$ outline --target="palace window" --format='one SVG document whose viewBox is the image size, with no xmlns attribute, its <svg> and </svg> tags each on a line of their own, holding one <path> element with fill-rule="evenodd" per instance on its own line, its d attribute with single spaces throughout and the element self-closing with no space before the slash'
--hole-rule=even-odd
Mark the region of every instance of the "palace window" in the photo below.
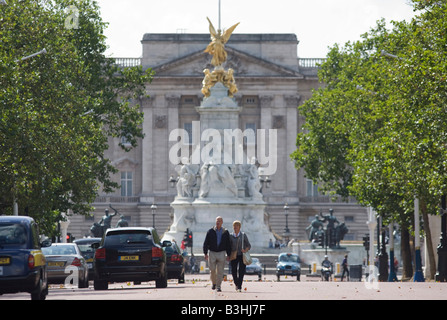
<svg viewBox="0 0 447 320">
<path fill-rule="evenodd" d="M 249 107 L 257 107 L 259 100 L 257 96 L 244 96 L 242 102 L 243 105 Z"/>
<path fill-rule="evenodd" d="M 318 187 L 318 185 L 313 183 L 313 181 L 309 179 L 307 179 L 306 182 L 306 195 L 309 197 L 315 197 L 319 196 Z"/>
<path fill-rule="evenodd" d="M 183 143 L 186 145 L 192 145 L 193 134 L 192 129 L 192 122 L 186 122 L 188 123 L 184 123 L 184 125 L 185 135 L 183 139 Z"/>
<path fill-rule="evenodd" d="M 123 171 L 125 172 L 121 172 L 121 196 L 132 196 L 133 194 L 133 187 L 132 189 L 133 183 L 133 173 L 130 171 Z"/>
<path fill-rule="evenodd" d="M 246 139 L 248 138 L 244 136 L 244 144 L 256 144 L 256 136 L 257 132 L 256 127 L 256 123 L 248 122 L 246 123 L 245 124 L 245 130 L 252 130 L 253 134 L 253 136 L 250 134 L 249 136 L 254 138 L 254 140 L 250 139 Z"/>
</svg>

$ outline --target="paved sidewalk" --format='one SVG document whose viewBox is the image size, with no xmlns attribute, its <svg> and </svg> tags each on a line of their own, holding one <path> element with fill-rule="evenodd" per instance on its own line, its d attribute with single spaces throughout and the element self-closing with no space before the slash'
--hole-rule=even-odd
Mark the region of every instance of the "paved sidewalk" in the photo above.
<svg viewBox="0 0 447 320">
<path fill-rule="evenodd" d="M 187 275 L 187 283 L 193 284 L 194 288 L 198 289 L 190 299 L 249 300 L 255 299 L 266 300 L 386 300 L 447 300 L 447 283 L 425 282 L 381 282 L 370 284 L 363 281 L 347 282 L 334 281 L 328 282 L 323 282 L 317 278 L 311 278 L 307 279 L 304 275 L 299 283 L 294 277 L 285 278 L 281 276 L 281 281 L 277 283 L 275 275 L 269 275 L 263 276 L 263 281 L 257 281 L 257 277 L 253 276 L 247 276 L 241 293 L 236 292 L 230 276 L 228 281 L 224 281 L 222 287 L 222 292 L 218 293 L 211 290 L 208 279 L 209 275 Z"/>
</svg>

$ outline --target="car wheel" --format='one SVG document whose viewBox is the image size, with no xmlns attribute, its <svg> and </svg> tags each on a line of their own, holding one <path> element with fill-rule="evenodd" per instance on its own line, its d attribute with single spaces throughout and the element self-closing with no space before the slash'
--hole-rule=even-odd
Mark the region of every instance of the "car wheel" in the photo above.
<svg viewBox="0 0 447 320">
<path fill-rule="evenodd" d="M 88 275 L 84 275 L 84 277 L 80 283 L 79 281 L 78 288 L 88 288 L 89 286 Z"/>
<path fill-rule="evenodd" d="M 108 283 L 107 281 L 95 280 L 94 281 L 94 290 L 108 290 Z"/>
<path fill-rule="evenodd" d="M 167 276 L 167 272 L 165 271 L 156 281 L 156 288 L 166 288 L 167 286 L 168 281 Z"/>
<path fill-rule="evenodd" d="M 178 282 L 179 283 L 185 283 L 185 277 L 184 273 L 179 277 Z"/>
<path fill-rule="evenodd" d="M 37 286 L 31 293 L 31 300 L 45 300 L 48 291 L 47 288 L 43 288 L 43 280 L 40 278 L 39 282 Z"/>
</svg>

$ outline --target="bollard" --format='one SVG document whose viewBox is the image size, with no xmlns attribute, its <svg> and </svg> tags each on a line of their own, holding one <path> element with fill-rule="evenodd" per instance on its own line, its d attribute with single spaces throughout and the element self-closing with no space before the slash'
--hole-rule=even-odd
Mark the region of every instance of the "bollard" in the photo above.
<svg viewBox="0 0 447 320">
<path fill-rule="evenodd" d="M 206 266 L 206 262 L 205 261 L 201 261 L 200 264 L 200 273 L 205 273 Z"/>
<path fill-rule="evenodd" d="M 314 262 L 312 264 L 312 274 L 317 274 L 317 264 L 318 263 Z"/>
<path fill-rule="evenodd" d="M 336 265 L 335 272 L 336 270 L 335 274 L 337 275 L 340 275 L 341 273 L 340 263 L 337 262 Z"/>
</svg>

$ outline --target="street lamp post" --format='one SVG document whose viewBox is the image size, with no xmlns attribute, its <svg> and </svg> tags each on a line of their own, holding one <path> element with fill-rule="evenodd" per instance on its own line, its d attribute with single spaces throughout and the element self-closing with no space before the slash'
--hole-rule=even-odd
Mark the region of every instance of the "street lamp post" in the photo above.
<svg viewBox="0 0 447 320">
<path fill-rule="evenodd" d="M 441 227 L 440 242 L 437 248 L 438 258 L 438 266 L 436 275 L 435 280 L 439 282 L 447 282 L 447 229 L 446 231 L 447 224 L 446 195 L 443 195 L 441 199 Z"/>
<path fill-rule="evenodd" d="M 260 174 L 259 178 L 260 184 L 261 182 L 261 187 L 260 191 L 263 195 L 265 191 L 265 189 L 270 188 L 271 180 L 268 175 L 263 178 Z"/>
<path fill-rule="evenodd" d="M 173 188 L 175 187 L 175 183 L 177 182 L 177 178 L 176 180 L 173 175 L 170 175 L 168 182 L 170 183 L 170 187 Z"/>
<path fill-rule="evenodd" d="M 284 232 L 284 237 L 287 238 L 287 242 L 289 240 L 290 232 L 288 225 L 288 215 L 289 207 L 287 203 L 286 202 L 283 208 L 286 219 L 286 224 Z"/>
<path fill-rule="evenodd" d="M 390 271 L 388 279 L 388 282 L 393 282 L 398 281 L 395 271 L 394 264 L 394 222 L 391 222 L 389 226 L 390 242 L 390 258 L 389 256 Z"/>
<path fill-rule="evenodd" d="M 263 180 L 262 177 L 260 179 L 263 186 L 265 185 L 266 188 L 269 188 L 270 187 L 271 179 L 270 180 L 269 176 L 265 176 Z"/>
<path fill-rule="evenodd" d="M 369 239 L 370 244 L 369 249 L 369 261 L 368 263 L 370 267 L 374 266 L 374 256 L 375 258 L 374 251 L 374 231 L 377 224 L 375 217 L 374 209 L 371 207 L 369 207 L 369 218 L 367 222 L 367 223 L 369 230 Z"/>
<path fill-rule="evenodd" d="M 153 223 L 153 228 L 155 228 L 155 216 L 157 208 L 157 207 L 154 202 L 151 206 L 152 217 Z"/>
<path fill-rule="evenodd" d="M 385 229 L 382 225 L 382 220 L 378 226 L 378 227 L 381 231 L 381 236 L 379 256 L 379 281 L 387 281 L 389 276 L 388 271 L 388 255 L 386 251 L 386 247 L 385 236 L 386 234 Z"/>
<path fill-rule="evenodd" d="M 419 212 L 419 199 L 415 196 L 414 203 L 414 213 L 415 235 L 415 267 L 414 282 L 424 282 L 424 277 L 422 271 L 421 253 L 420 250 L 420 233 Z"/>
</svg>

